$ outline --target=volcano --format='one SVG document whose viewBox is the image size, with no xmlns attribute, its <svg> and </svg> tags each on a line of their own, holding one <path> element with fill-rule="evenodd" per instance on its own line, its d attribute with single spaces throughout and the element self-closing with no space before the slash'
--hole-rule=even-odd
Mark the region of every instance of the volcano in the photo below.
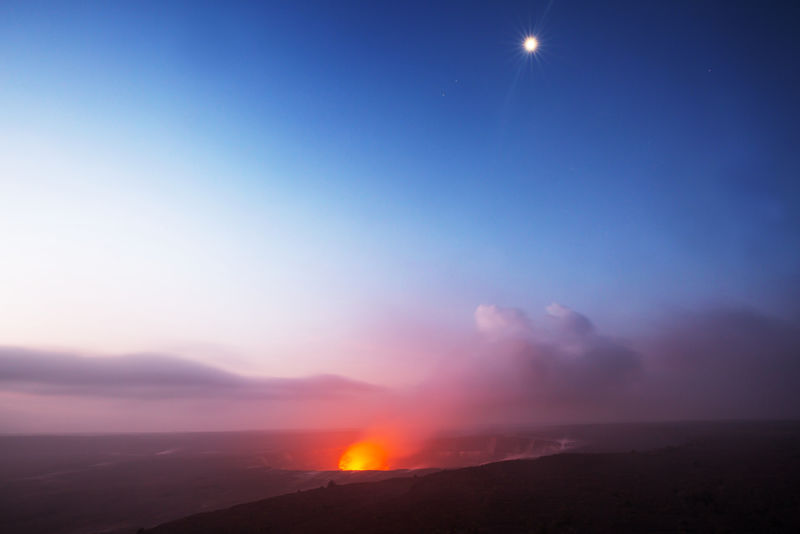
<svg viewBox="0 0 800 534">
<path fill-rule="evenodd" d="M 645 452 L 587 453 L 566 453 L 529 460 L 513 460 L 376 482 L 338 485 L 276 497 L 223 510 L 191 516 L 145 531 L 152 534 L 215 533 L 333 533 L 480 532 L 485 533 L 564 532 L 800 532 L 800 427 L 794 423 L 769 433 L 755 435 L 743 432 Z"/>
</svg>

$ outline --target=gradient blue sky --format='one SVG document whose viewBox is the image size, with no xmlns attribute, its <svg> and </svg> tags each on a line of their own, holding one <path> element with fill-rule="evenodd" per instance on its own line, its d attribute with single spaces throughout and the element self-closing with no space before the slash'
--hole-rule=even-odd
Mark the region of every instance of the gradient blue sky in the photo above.
<svg viewBox="0 0 800 534">
<path fill-rule="evenodd" d="M 800 268 L 800 156 L 800 74 L 796 36 L 799 9 L 789 3 L 729 2 L 566 2 L 305 2 L 240 3 L 163 2 L 3 2 L 0 6 L 0 278 L 0 344 L 100 352 L 169 351 L 248 372 L 285 376 L 331 371 L 374 381 L 380 373 L 372 340 L 391 338 L 382 323 L 423 324 L 442 329 L 472 328 L 473 311 L 482 303 L 519 307 L 536 316 L 554 300 L 582 311 L 602 330 L 632 336 L 668 310 L 694 310 L 719 304 L 749 306 L 774 315 L 794 314 Z M 521 53 L 521 40 L 533 30 L 542 43 L 534 59 Z"/>
</svg>

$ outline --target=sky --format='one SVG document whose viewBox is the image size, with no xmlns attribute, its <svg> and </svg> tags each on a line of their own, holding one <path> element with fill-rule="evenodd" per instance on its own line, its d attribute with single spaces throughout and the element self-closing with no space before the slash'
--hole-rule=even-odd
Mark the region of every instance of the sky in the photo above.
<svg viewBox="0 0 800 534">
<path fill-rule="evenodd" d="M 609 420 L 639 418 L 800 416 L 789 384 L 798 374 L 800 303 L 800 66 L 796 38 L 800 8 L 787 2 L 560 2 L 268 2 L 1 2 L 0 14 L 0 432 L 221 429 L 271 426 L 358 425 L 393 412 L 395 419 L 415 420 L 419 399 L 446 398 L 428 426 L 474 420 Z M 540 41 L 534 55 L 521 48 L 528 34 Z M 708 393 L 695 399 L 685 393 L 699 388 Z"/>
</svg>

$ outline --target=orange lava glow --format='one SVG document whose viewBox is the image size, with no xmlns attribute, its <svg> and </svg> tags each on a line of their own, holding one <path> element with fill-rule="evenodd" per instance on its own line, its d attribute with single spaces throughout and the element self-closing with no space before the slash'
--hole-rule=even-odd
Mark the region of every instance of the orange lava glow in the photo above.
<svg viewBox="0 0 800 534">
<path fill-rule="evenodd" d="M 352 445 L 344 452 L 339 461 L 339 470 L 388 470 L 388 456 L 385 448 L 381 445 L 375 442 L 369 441 L 361 441 Z"/>
</svg>

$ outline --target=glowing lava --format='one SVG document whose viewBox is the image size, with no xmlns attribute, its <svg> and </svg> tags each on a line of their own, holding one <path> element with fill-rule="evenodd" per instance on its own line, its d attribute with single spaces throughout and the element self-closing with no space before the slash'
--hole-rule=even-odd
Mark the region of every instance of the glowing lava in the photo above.
<svg viewBox="0 0 800 534">
<path fill-rule="evenodd" d="M 388 456 L 384 447 L 377 443 L 370 441 L 361 441 L 350 446 L 342 455 L 339 462 L 339 470 L 388 470 Z"/>
</svg>

